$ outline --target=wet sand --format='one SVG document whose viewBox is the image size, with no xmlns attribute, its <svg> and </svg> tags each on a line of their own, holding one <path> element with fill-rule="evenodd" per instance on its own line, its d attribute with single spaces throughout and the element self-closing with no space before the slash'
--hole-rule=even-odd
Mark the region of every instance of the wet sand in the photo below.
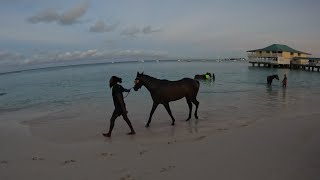
<svg viewBox="0 0 320 180">
<path fill-rule="evenodd" d="M 31 113 L 26 110 L 1 114 L 0 131 L 0 180 L 19 179 L 41 180 L 72 179 L 102 179 L 128 180 L 173 179 L 217 179 L 221 180 L 240 179 L 274 179 L 285 180 L 318 179 L 320 175 L 320 127 L 319 114 L 317 108 L 308 108 L 308 113 L 304 108 L 299 108 L 293 113 L 261 115 L 246 117 L 246 113 L 221 116 L 202 112 L 198 121 L 193 118 L 189 123 L 184 121 L 185 114 L 176 113 L 177 122 L 175 127 L 171 127 L 166 113 L 160 108 L 155 116 L 150 128 L 144 128 L 144 121 L 135 121 L 134 125 L 138 134 L 134 136 L 128 136 L 124 134 L 129 130 L 122 119 L 117 120 L 112 139 L 104 138 L 101 134 L 108 126 L 108 115 L 101 113 L 101 116 L 90 119 L 90 113 L 82 113 L 79 118 L 79 110 L 69 111 L 44 111 Z M 146 118 L 144 114 L 135 116 L 131 115 L 132 119 Z M 214 114 L 219 110 L 212 110 Z"/>
</svg>

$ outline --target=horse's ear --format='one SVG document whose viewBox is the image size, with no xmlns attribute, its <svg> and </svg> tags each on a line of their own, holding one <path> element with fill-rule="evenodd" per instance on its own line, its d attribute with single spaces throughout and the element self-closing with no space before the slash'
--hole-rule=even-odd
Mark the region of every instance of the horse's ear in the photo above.
<svg viewBox="0 0 320 180">
<path fill-rule="evenodd" d="M 139 72 L 137 72 L 137 77 L 139 74 Z"/>
<path fill-rule="evenodd" d="M 143 75 L 145 73 L 143 72 L 140 74 Z"/>
</svg>

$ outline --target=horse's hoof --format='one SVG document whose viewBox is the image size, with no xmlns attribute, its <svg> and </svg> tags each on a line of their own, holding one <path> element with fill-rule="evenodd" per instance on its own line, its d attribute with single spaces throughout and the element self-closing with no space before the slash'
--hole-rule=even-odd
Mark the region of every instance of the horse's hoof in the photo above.
<svg viewBox="0 0 320 180">
<path fill-rule="evenodd" d="M 195 114 L 195 118 L 198 119 L 198 116 L 196 115 Z"/>
<path fill-rule="evenodd" d="M 174 126 L 175 124 L 176 123 L 172 123 L 171 126 Z"/>
<path fill-rule="evenodd" d="M 185 120 L 188 121 L 191 119 L 189 118 L 187 119 Z"/>
<path fill-rule="evenodd" d="M 148 128 L 149 126 L 149 124 L 147 124 L 144 126 Z"/>
</svg>

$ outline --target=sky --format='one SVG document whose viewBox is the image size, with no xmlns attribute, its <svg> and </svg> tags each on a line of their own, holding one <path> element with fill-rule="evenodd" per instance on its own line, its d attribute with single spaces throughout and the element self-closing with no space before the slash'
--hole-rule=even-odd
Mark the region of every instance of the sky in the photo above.
<svg viewBox="0 0 320 180">
<path fill-rule="evenodd" d="M 179 58 L 210 59 L 234 57 L 246 57 L 246 50 L 262 48 L 275 43 L 287 45 L 295 49 L 310 53 L 316 57 L 320 57 L 320 0 L 240 0 L 236 1 L 224 0 L 97 0 L 0 0 L 0 71 L 12 67 L 45 64 L 55 64 L 114 61 L 152 59 L 174 59 Z"/>
</svg>

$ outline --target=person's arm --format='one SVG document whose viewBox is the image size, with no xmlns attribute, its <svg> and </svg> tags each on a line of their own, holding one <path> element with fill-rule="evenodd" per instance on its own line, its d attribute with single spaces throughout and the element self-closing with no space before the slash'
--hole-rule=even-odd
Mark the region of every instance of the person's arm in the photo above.
<svg viewBox="0 0 320 180">
<path fill-rule="evenodd" d="M 124 87 L 120 86 L 121 90 L 121 92 L 130 92 L 130 89 L 122 88 Z"/>
<path fill-rule="evenodd" d="M 130 89 L 127 89 L 123 88 L 124 90 L 124 92 L 130 92 Z"/>
</svg>

